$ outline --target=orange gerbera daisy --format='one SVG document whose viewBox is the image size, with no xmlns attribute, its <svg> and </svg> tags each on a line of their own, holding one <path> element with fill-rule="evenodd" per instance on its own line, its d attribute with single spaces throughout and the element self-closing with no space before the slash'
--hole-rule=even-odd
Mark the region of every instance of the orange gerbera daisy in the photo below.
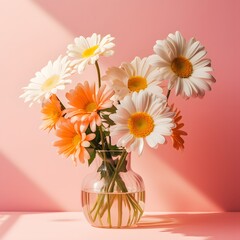
<svg viewBox="0 0 240 240">
<path fill-rule="evenodd" d="M 53 94 L 43 105 L 43 107 L 41 111 L 44 115 L 42 119 L 43 121 L 43 123 L 40 128 L 44 130 L 49 129 L 50 132 L 53 129 L 51 128 L 56 128 L 56 124 L 59 122 L 62 117 L 62 109 L 61 104 L 59 100 L 55 94 Z"/>
<path fill-rule="evenodd" d="M 183 140 L 182 136 L 186 136 L 188 134 L 185 131 L 181 130 L 184 125 L 184 123 L 181 123 L 182 116 L 180 115 L 180 111 L 176 109 L 174 111 L 173 108 L 174 108 L 174 104 L 173 106 L 172 104 L 171 109 L 173 111 L 176 113 L 175 117 L 174 118 L 174 122 L 176 126 L 176 127 L 172 129 L 172 133 L 171 138 L 173 143 L 173 147 L 178 150 L 180 149 L 184 149 L 184 138 Z"/>
<path fill-rule="evenodd" d="M 66 119 L 60 123 L 62 124 L 58 126 L 60 127 L 56 130 L 56 135 L 61 139 L 55 142 L 54 141 L 54 146 L 58 147 L 59 149 L 59 154 L 63 154 L 67 157 L 71 156 L 76 164 L 78 160 L 79 161 L 83 163 L 91 157 L 86 149 L 86 147 L 90 147 L 90 143 L 89 141 L 93 140 L 95 138 L 95 134 L 92 133 L 87 135 L 85 132 L 81 132 L 79 129 L 78 123 L 74 124 L 68 119 Z"/>
<path fill-rule="evenodd" d="M 72 122 L 80 121 L 80 130 L 85 131 L 89 125 L 93 133 L 96 131 L 96 125 L 99 126 L 101 125 L 101 118 L 99 115 L 99 111 L 108 108 L 112 107 L 112 102 L 110 99 L 114 93 L 112 90 L 105 91 L 106 86 L 102 85 L 96 93 L 95 83 L 91 86 L 85 80 L 84 84 L 79 83 L 76 88 L 67 93 L 66 97 L 69 101 L 69 105 L 74 106 L 65 110 L 66 114 L 67 113 L 66 117 L 71 119 Z"/>
</svg>

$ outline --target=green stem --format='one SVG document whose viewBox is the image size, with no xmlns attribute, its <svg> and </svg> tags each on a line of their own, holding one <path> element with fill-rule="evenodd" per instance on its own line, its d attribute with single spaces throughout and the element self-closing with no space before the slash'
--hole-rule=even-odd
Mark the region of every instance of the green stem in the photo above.
<svg viewBox="0 0 240 240">
<path fill-rule="evenodd" d="M 107 202 L 102 208 L 101 212 L 99 214 L 101 218 L 102 218 L 104 214 L 108 207 L 108 206 Z M 110 201 L 110 205 L 109 203 L 110 206 L 110 210 L 114 202 L 116 196 L 113 194 L 111 200 Z"/>
<path fill-rule="evenodd" d="M 108 219 L 109 226 L 111 229 L 112 225 L 111 221 L 112 223 L 111 218 L 111 209 L 110 200 L 110 196 L 108 193 L 107 197 L 107 201 L 108 211 L 108 216 L 107 220 Z"/>
<path fill-rule="evenodd" d="M 172 90 L 168 90 L 167 95 L 167 99 L 168 101 L 171 91 Z"/>
<path fill-rule="evenodd" d="M 117 163 L 116 168 L 109 159 L 111 159 L 111 154 L 109 157 L 104 151 L 100 156 L 105 159 L 105 163 L 109 172 L 107 177 L 109 182 L 108 182 L 107 186 L 104 187 L 103 192 L 99 194 L 97 199 L 92 209 L 90 210 L 91 218 L 94 223 L 97 218 L 100 220 L 105 216 L 107 220 L 109 227 L 112 227 L 111 211 L 115 200 L 117 200 L 118 218 L 117 227 L 122 227 L 122 211 L 123 203 L 125 203 L 129 210 L 129 216 L 127 224 L 128 226 L 137 221 L 142 216 L 143 212 L 141 207 L 138 202 L 138 198 L 136 200 L 134 194 L 128 193 L 128 190 L 125 184 L 120 175 L 121 168 L 126 160 L 127 153 L 125 150 L 121 155 Z M 115 185 L 121 190 L 119 194 L 114 194 Z M 105 137 L 103 131 L 102 133 L 102 137 Z"/>
<path fill-rule="evenodd" d="M 114 187 L 114 184 L 119 173 L 120 168 L 121 170 L 122 165 L 124 162 L 128 153 L 125 150 L 122 154 L 122 155 L 119 160 L 115 170 L 114 174 L 110 183 L 108 187 L 108 192 L 110 189 L 110 192 L 112 192 Z"/>
<path fill-rule="evenodd" d="M 100 125 L 99 128 L 100 135 L 102 146 L 102 150 L 106 150 L 105 149 L 105 143 L 104 134 L 102 129 L 102 125 Z M 105 163 L 106 165 L 106 155 L 105 151 L 103 151 L 103 160 Z"/>
<path fill-rule="evenodd" d="M 122 196 L 120 193 L 118 196 L 118 228 L 120 228 L 122 224 L 122 200 L 123 202 Z"/>
<path fill-rule="evenodd" d="M 99 202 L 103 201 L 101 199 L 103 198 L 101 197 L 105 195 L 99 195 L 99 193 L 96 201 L 93 207 L 90 212 L 91 213 L 93 213 L 97 206 L 98 206 Z"/>
<path fill-rule="evenodd" d="M 98 61 L 95 61 L 95 65 L 97 70 L 98 78 L 98 85 L 100 89 L 101 86 L 101 77 L 100 70 L 99 66 Z"/>
<path fill-rule="evenodd" d="M 56 94 L 56 96 L 57 98 L 60 103 L 61 107 L 62 112 L 65 108 L 66 109 L 62 102 L 58 97 Z"/>
<path fill-rule="evenodd" d="M 100 216 L 100 209 L 102 208 L 104 201 L 104 197 L 105 199 L 106 194 L 102 194 L 101 193 L 100 198 L 101 199 L 97 200 L 97 204 L 96 207 L 98 204 L 98 208 L 96 210 L 95 214 L 93 218 L 94 223 L 98 215 Z M 90 211 L 93 212 L 93 210 Z"/>
<path fill-rule="evenodd" d="M 105 140 L 103 134 L 104 136 L 101 124 L 99 127 L 100 136 L 102 145 L 102 150 L 105 150 L 105 143 L 104 142 Z M 105 153 L 103 152 L 104 157 L 105 155 Z M 104 159 L 105 161 L 105 158 Z"/>
<path fill-rule="evenodd" d="M 125 203 L 128 207 L 129 211 L 129 216 L 127 224 L 129 226 L 131 222 L 131 207 L 128 200 L 124 194 L 124 199 Z"/>
</svg>

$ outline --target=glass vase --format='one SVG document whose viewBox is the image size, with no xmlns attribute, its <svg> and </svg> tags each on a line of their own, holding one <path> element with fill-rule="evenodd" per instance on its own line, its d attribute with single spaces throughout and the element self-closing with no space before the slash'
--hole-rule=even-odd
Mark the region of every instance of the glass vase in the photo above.
<svg viewBox="0 0 240 240">
<path fill-rule="evenodd" d="M 82 190 L 81 194 L 82 206 L 84 214 L 90 224 L 95 227 L 110 228 L 119 228 L 130 227 L 136 224 L 140 219 L 144 211 L 145 199 L 145 190 L 144 183 L 141 177 L 131 169 L 131 154 L 126 152 L 125 150 L 100 150 L 96 152 L 96 157 L 94 160 L 95 168 L 93 172 L 85 177 L 82 184 Z"/>
</svg>

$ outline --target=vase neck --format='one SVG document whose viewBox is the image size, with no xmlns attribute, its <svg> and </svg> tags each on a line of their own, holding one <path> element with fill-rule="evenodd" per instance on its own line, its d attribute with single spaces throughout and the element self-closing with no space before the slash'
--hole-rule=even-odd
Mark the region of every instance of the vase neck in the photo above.
<svg viewBox="0 0 240 240">
<path fill-rule="evenodd" d="M 118 161 L 119 161 L 123 156 L 126 162 L 126 169 L 127 171 L 131 169 L 131 153 L 125 153 L 127 152 L 120 150 L 117 151 L 113 150 L 115 151 L 108 150 L 110 151 L 104 150 L 98 150 L 96 156 L 95 161 L 94 159 L 95 165 L 95 166 L 97 169 L 101 166 L 105 166 L 109 163 L 110 163 L 116 167 Z"/>
</svg>

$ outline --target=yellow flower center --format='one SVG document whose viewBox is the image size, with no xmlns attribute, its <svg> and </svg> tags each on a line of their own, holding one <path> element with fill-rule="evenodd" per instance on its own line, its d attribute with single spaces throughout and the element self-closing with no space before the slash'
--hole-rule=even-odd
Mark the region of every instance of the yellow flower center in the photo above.
<svg viewBox="0 0 240 240">
<path fill-rule="evenodd" d="M 88 103 L 85 107 L 85 111 L 88 112 L 92 112 L 96 110 L 97 108 L 97 104 L 94 102 L 90 102 L 92 103 Z"/>
<path fill-rule="evenodd" d="M 60 118 L 61 114 L 62 113 L 57 110 L 54 110 L 52 113 L 52 117 L 51 115 L 52 119 L 57 120 Z"/>
<path fill-rule="evenodd" d="M 131 115 L 131 116 L 128 120 L 128 127 L 129 129 L 131 134 L 138 138 L 142 138 L 147 136 L 153 131 L 154 127 L 154 122 L 152 117 L 148 114 L 144 112 L 138 112 Z"/>
<path fill-rule="evenodd" d="M 130 91 L 135 92 L 133 91 L 139 92 L 141 90 L 145 89 L 147 86 L 147 82 L 146 78 L 144 78 L 140 76 L 135 76 L 131 77 L 128 81 L 128 87 Z"/>
<path fill-rule="evenodd" d="M 72 143 L 74 146 L 74 147 L 78 146 L 81 140 L 81 139 L 80 135 L 75 135 L 72 141 Z"/>
<path fill-rule="evenodd" d="M 193 67 L 191 62 L 186 58 L 182 56 L 180 56 L 176 58 L 172 61 L 171 67 L 173 71 L 177 75 L 182 78 L 187 78 L 191 75 L 193 71 Z"/>
<path fill-rule="evenodd" d="M 45 81 L 42 85 L 41 90 L 44 91 L 48 91 L 54 88 L 55 86 L 56 88 L 57 82 L 58 84 L 60 78 L 59 75 L 54 75 L 50 77 L 46 80 Z"/>
<path fill-rule="evenodd" d="M 96 45 L 94 46 L 93 46 L 87 49 L 82 52 L 82 56 L 83 58 L 87 58 L 93 56 L 96 50 L 96 49 L 100 46 Z"/>
</svg>

